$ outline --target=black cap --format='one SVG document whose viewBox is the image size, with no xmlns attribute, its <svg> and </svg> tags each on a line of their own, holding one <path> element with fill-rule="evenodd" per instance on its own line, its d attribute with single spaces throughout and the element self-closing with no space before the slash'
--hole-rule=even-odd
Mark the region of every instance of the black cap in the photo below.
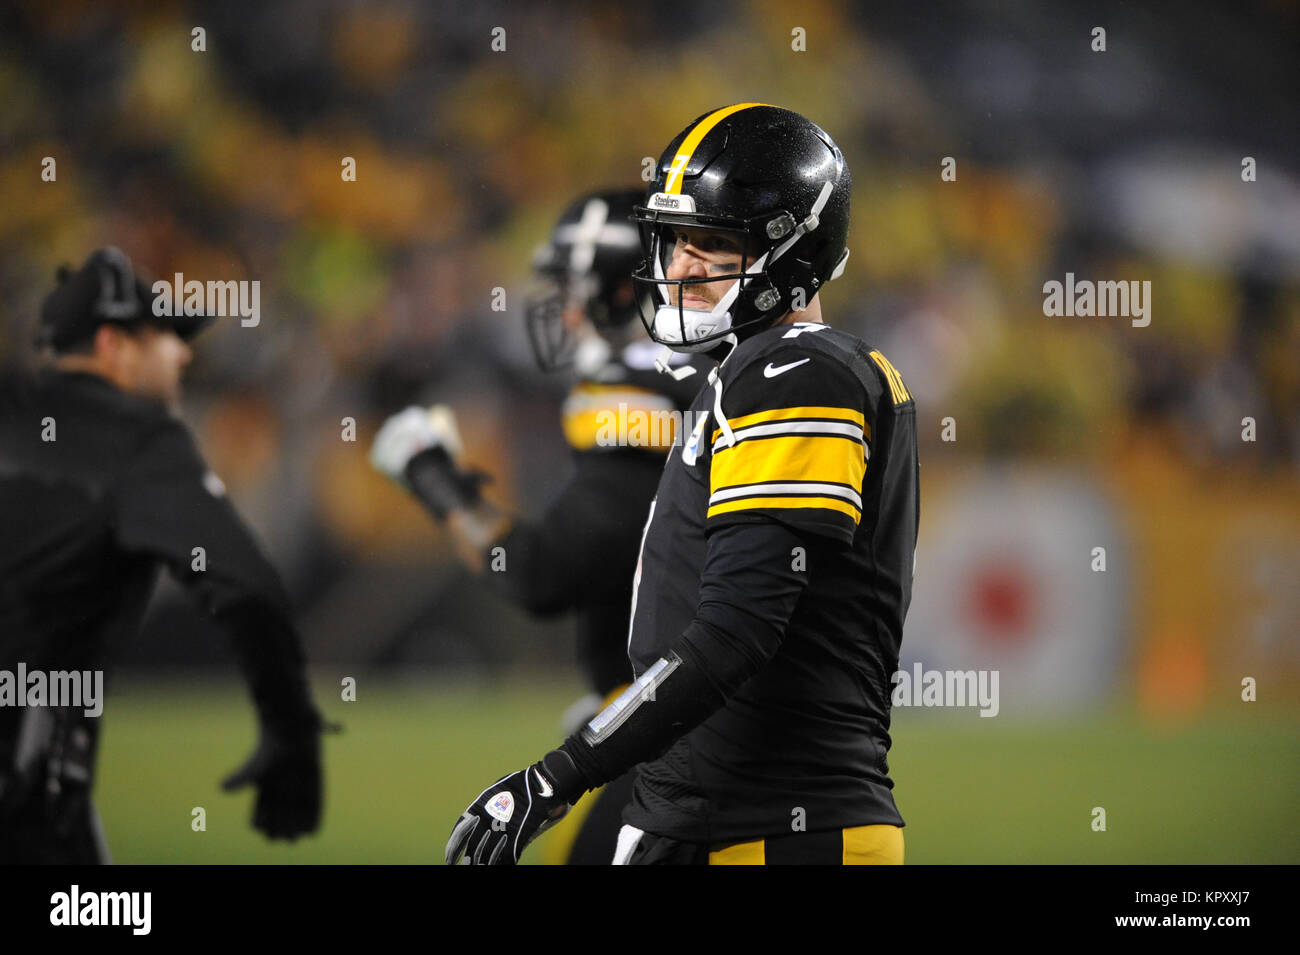
<svg viewBox="0 0 1300 955">
<path fill-rule="evenodd" d="M 212 321 L 209 315 L 155 315 L 153 305 L 156 297 L 150 286 L 134 274 L 130 261 L 121 250 L 110 246 L 93 252 L 79 270 L 73 271 L 70 266 L 61 266 L 57 272 L 57 286 L 45 299 L 41 308 L 37 337 L 38 347 L 50 346 L 59 352 L 90 338 L 101 324 L 110 323 L 126 327 L 145 324 L 174 331 L 183 340 L 189 341 Z"/>
</svg>

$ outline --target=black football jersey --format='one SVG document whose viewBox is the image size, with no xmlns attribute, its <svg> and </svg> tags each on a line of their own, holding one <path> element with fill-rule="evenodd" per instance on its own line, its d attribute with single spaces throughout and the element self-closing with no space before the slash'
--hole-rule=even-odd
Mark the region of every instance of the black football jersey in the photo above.
<svg viewBox="0 0 1300 955">
<path fill-rule="evenodd" d="M 710 533 L 739 522 L 780 522 L 804 542 L 791 553 L 792 569 L 806 569 L 807 580 L 775 656 L 713 716 L 677 741 L 663 757 L 644 764 L 626 822 L 652 833 L 690 841 L 718 843 L 760 838 L 804 827 L 809 831 L 873 824 L 902 825 L 888 772 L 891 675 L 896 671 L 904 621 L 910 600 L 920 512 L 914 402 L 899 373 L 882 354 L 851 335 L 816 322 L 769 328 L 736 346 L 691 406 L 689 437 L 669 455 L 645 529 L 635 578 L 629 652 L 637 676 L 666 654 L 695 616 Z"/>
<path fill-rule="evenodd" d="M 574 454 L 574 473 L 537 523 L 519 521 L 501 542 L 510 556 L 507 572 L 487 576 L 509 599 L 537 614 L 576 612 L 577 660 L 591 688 L 603 697 L 631 681 L 626 645 L 632 578 L 645 515 L 658 483 L 668 450 L 676 443 L 683 413 L 706 376 L 703 361 L 695 362 L 696 372 L 680 379 L 657 371 L 655 361 L 665 350 L 649 341 L 631 344 L 579 376 L 564 404 L 561 426 Z M 677 355 L 671 366 L 679 370 L 690 363 Z"/>
</svg>

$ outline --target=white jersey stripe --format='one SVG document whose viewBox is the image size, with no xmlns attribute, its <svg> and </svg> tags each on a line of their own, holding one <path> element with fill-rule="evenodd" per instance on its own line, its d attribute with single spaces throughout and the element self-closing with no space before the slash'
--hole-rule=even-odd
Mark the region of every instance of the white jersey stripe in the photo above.
<svg viewBox="0 0 1300 955">
<path fill-rule="evenodd" d="M 842 485 L 810 482 L 802 483 L 769 482 L 744 485 L 723 489 L 712 494 L 709 500 L 709 506 L 739 497 L 758 496 L 776 496 L 796 494 L 813 494 L 838 497 L 850 502 L 860 510 L 862 506 L 860 493 Z"/>
<path fill-rule="evenodd" d="M 861 426 L 851 422 L 817 421 L 782 421 L 748 426 L 733 432 L 737 441 L 742 440 L 747 437 L 762 437 L 785 434 L 821 434 L 840 435 L 861 440 L 863 436 L 863 430 Z"/>
</svg>

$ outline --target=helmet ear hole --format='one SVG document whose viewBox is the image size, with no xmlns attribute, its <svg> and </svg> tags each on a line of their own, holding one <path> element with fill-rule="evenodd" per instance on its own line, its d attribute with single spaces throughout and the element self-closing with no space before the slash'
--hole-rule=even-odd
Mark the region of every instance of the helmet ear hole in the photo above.
<svg viewBox="0 0 1300 955">
<path fill-rule="evenodd" d="M 794 218 L 787 213 L 783 213 L 767 223 L 765 231 L 768 238 L 775 241 L 783 238 L 795 229 Z"/>
<path fill-rule="evenodd" d="M 746 280 L 746 286 L 743 291 L 742 298 L 747 301 L 750 307 L 757 312 L 764 313 L 776 308 L 782 302 L 782 295 L 765 274 L 761 274 Z"/>
</svg>

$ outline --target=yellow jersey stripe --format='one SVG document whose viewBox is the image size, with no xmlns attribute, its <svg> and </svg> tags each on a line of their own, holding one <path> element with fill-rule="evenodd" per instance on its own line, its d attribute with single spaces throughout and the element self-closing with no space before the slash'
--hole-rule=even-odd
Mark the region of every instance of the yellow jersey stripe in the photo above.
<svg viewBox="0 0 1300 955">
<path fill-rule="evenodd" d="M 709 865 L 766 865 L 765 840 L 757 840 L 752 842 L 741 843 L 723 848 L 709 853 Z"/>
<path fill-rule="evenodd" d="M 904 841 L 901 827 L 890 825 L 868 825 L 841 829 L 842 853 L 841 861 L 843 865 L 863 865 L 904 864 Z M 729 846 L 709 853 L 709 865 L 768 865 L 766 840 L 757 840 Z M 815 864 L 817 860 L 815 856 L 808 856 L 804 861 Z M 777 852 L 778 859 L 786 853 Z M 823 864 L 831 859 L 820 859 Z"/>
<path fill-rule="evenodd" d="M 850 517 L 856 525 L 861 519 L 861 512 L 848 502 L 830 497 L 757 497 L 724 502 L 709 507 L 706 515 L 707 519 L 723 514 L 744 510 L 761 509 L 827 509 L 837 511 Z"/>
<path fill-rule="evenodd" d="M 667 452 L 675 445 L 677 422 L 672 413 L 659 409 L 623 409 L 616 408 L 577 412 L 564 416 L 563 427 L 565 438 L 574 450 L 584 451 L 599 447 L 631 447 Z"/>
<path fill-rule="evenodd" d="M 860 491 L 866 468 L 866 461 L 861 444 L 833 436 L 797 435 L 742 442 L 715 453 L 710 469 L 710 493 L 716 493 L 719 489 L 748 484 L 788 481 L 810 481 L 845 485 Z"/>
<path fill-rule="evenodd" d="M 902 828 L 892 825 L 869 825 L 842 829 L 843 851 L 842 865 L 904 864 L 904 842 Z"/>
<path fill-rule="evenodd" d="M 756 424 L 807 418 L 842 420 L 854 423 L 863 428 L 865 434 L 870 439 L 870 431 L 862 412 L 843 407 L 804 406 L 769 410 L 727 419 L 732 430 Z M 721 429 L 715 429 L 713 436 L 714 443 L 722 433 Z"/>
<path fill-rule="evenodd" d="M 694 152 L 705 137 L 720 121 L 739 111 L 752 107 L 771 105 L 762 103 L 741 103 L 716 110 L 697 123 L 681 144 L 670 168 L 664 191 L 669 194 L 680 194 L 685 170 L 689 163 Z"/>
<path fill-rule="evenodd" d="M 652 390 L 628 385 L 610 385 L 582 382 L 571 391 L 564 404 L 562 424 L 566 440 L 576 450 L 589 450 L 597 446 L 623 445 L 666 451 L 673 446 L 681 416 L 670 399 Z"/>
</svg>

